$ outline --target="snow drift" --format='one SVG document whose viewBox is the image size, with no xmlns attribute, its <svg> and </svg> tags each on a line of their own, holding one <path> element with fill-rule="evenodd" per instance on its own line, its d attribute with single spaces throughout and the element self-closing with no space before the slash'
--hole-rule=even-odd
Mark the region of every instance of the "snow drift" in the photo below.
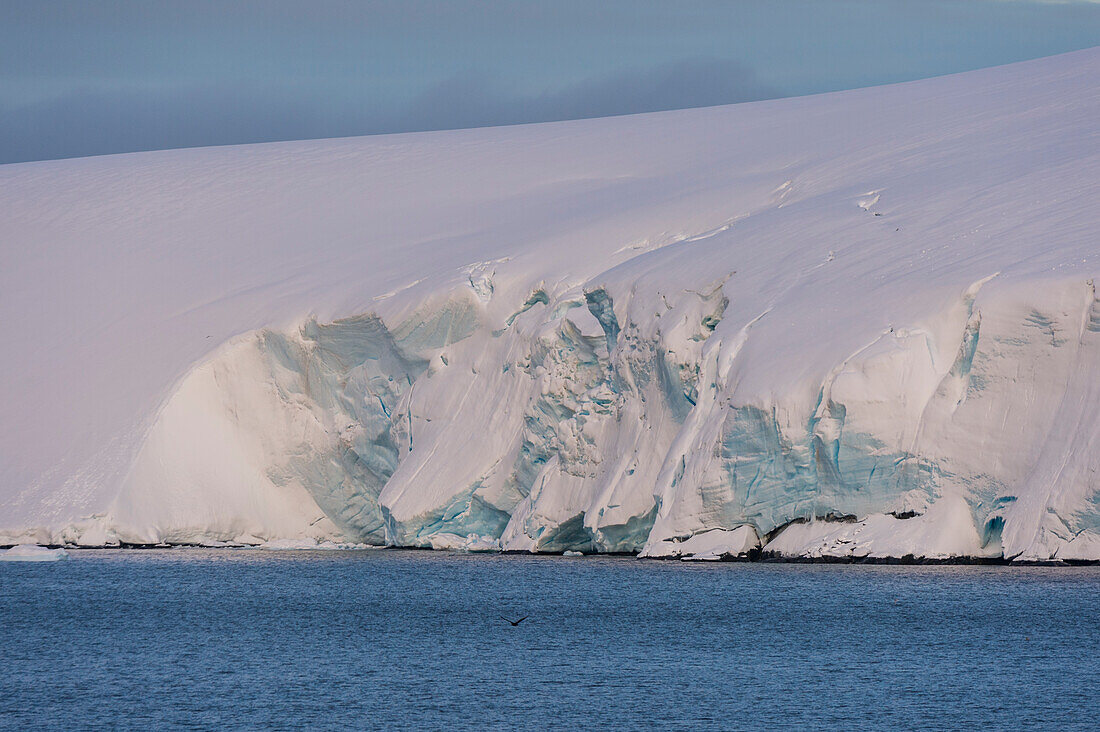
<svg viewBox="0 0 1100 732">
<path fill-rule="evenodd" d="M 0 432 L 0 544 L 353 542 L 475 550 L 619 552 L 706 559 L 755 552 L 793 556 L 1100 560 L 1100 154 L 1100 49 L 896 86 L 726 107 L 519 127 L 174 151 L 0 166 L 0 308 L 7 326 Z"/>
</svg>

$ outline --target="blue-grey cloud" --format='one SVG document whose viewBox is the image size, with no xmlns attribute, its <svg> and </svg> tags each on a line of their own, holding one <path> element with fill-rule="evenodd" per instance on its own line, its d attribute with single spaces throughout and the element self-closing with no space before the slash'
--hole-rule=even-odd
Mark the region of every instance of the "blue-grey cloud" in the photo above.
<svg viewBox="0 0 1100 732">
<path fill-rule="evenodd" d="M 679 0 L 674 3 L 649 0 L 557 0 L 537 3 L 514 0 L 211 0 L 0 0 L 0 163 L 137 150 L 533 122 L 718 104 L 884 83 L 959 71 L 1100 45 L 1100 3 L 1082 1 L 1056 5 L 1036 0 Z"/>
<path fill-rule="evenodd" d="M 586 80 L 549 93 L 529 94 L 510 88 L 498 78 L 476 73 L 459 74 L 430 87 L 404 104 L 373 105 L 367 100 L 334 108 L 309 90 L 290 94 L 284 89 L 235 84 L 199 86 L 185 85 L 169 90 L 144 90 L 81 92 L 14 109 L 0 110 L 0 159 L 7 162 L 155 149 L 498 125 L 592 117 L 741 102 L 778 96 L 779 92 L 758 83 L 749 68 L 728 60 L 686 60 Z"/>
<path fill-rule="evenodd" d="M 393 126 L 402 129 L 442 129 L 596 117 L 745 102 L 781 96 L 781 91 L 759 83 L 751 69 L 736 61 L 716 59 L 693 59 L 676 61 L 649 68 L 633 69 L 598 78 L 588 79 L 561 89 L 537 94 L 510 92 L 491 80 L 476 74 L 460 74 L 434 86 L 415 98 Z"/>
<path fill-rule="evenodd" d="M 0 161 L 10 162 L 168 148 L 266 141 L 314 136 L 324 127 L 315 107 L 302 100 L 290 98 L 269 90 L 230 85 L 184 86 L 167 90 L 130 90 L 69 93 L 53 99 L 13 109 L 0 109 Z"/>
</svg>

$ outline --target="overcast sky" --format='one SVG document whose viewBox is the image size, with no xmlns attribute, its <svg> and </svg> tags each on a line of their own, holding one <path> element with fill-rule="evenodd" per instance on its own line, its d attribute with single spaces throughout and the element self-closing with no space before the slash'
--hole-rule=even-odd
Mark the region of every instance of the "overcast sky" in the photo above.
<svg viewBox="0 0 1100 732">
<path fill-rule="evenodd" d="M 0 0 L 0 163 L 150 149 L 518 123 L 720 104 L 818 92 L 932 76 L 1100 45 L 1100 3 L 993 0 L 617 0 L 476 1 L 226 0 Z"/>
</svg>

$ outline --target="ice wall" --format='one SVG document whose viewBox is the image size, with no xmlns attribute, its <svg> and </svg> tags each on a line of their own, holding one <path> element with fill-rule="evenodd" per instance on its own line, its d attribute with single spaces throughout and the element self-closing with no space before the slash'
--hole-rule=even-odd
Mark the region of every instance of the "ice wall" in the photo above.
<svg viewBox="0 0 1100 732">
<path fill-rule="evenodd" d="M 1100 560 L 1100 314 L 1095 285 L 1100 265 L 1100 51 L 1095 50 L 910 84 L 728 107 L 530 126 L 179 151 L 0 166 L 0 309 L 9 328 L 0 399 L 0 543 L 308 545 L 351 542 L 475 550 L 619 552 L 706 560 L 739 555 Z"/>
<path fill-rule="evenodd" d="M 782 338 L 782 323 L 771 327 L 768 312 L 747 321 L 728 311 L 736 274 L 665 287 L 633 270 L 557 294 L 536 287 L 502 322 L 494 322 L 476 290 L 462 287 L 392 328 L 371 314 L 320 325 L 312 319 L 287 334 L 264 330 L 230 344 L 186 379 L 155 426 L 111 515 L 116 537 L 133 543 L 234 541 L 244 543 L 285 535 L 411 546 L 535 551 L 640 552 L 647 556 L 737 555 L 757 550 L 791 556 L 1070 559 L 1089 558 L 1100 536 L 1094 475 L 1100 466 L 1094 411 L 1100 307 L 1091 281 L 1047 282 L 1043 288 L 998 286 L 995 276 L 976 281 L 918 321 L 885 328 L 836 363 L 820 365 L 782 390 L 745 391 L 740 355 L 759 339 Z"/>
</svg>

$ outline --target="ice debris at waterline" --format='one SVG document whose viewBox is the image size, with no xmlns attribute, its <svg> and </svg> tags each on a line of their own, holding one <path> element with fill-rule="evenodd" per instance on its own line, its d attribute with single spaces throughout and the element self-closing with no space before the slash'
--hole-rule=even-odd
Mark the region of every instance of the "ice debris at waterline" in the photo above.
<svg viewBox="0 0 1100 732">
<path fill-rule="evenodd" d="M 277 551 L 322 550 L 328 551 L 335 550 L 352 550 L 378 548 L 361 543 L 326 541 L 319 541 L 310 537 L 301 539 L 275 539 L 259 544 L 254 547 L 262 550 Z"/>
<path fill-rule="evenodd" d="M 0 550 L 0 561 L 9 562 L 51 562 L 68 559 L 68 554 L 64 549 L 58 548 L 53 549 L 46 547 L 30 544 L 24 544 L 12 547 L 6 550 Z"/>
<path fill-rule="evenodd" d="M 607 552 L 705 559 L 760 553 L 789 557 L 1100 560 L 1100 298 L 1100 48 L 1035 61 L 901 85 L 733 106 L 542 125 L 172 151 L 0 166 L 0 214 L 5 223 L 0 288 L 10 356 L 0 388 L 0 542 L 63 545 L 364 543 L 480 551 Z"/>
</svg>

